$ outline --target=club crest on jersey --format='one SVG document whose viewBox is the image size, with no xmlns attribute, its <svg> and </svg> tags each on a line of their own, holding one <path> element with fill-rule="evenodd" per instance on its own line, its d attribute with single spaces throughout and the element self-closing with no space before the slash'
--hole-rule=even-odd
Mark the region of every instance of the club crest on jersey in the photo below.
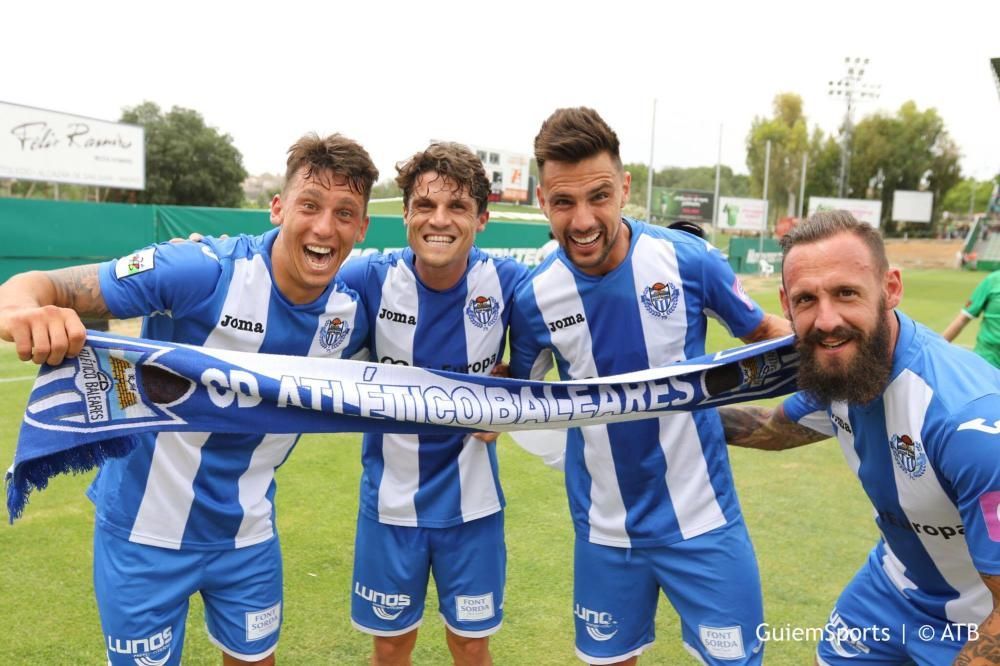
<svg viewBox="0 0 1000 666">
<path fill-rule="evenodd" d="M 916 479 L 924 474 L 927 464 L 927 457 L 923 445 L 906 434 L 901 435 L 893 434 L 889 442 L 890 449 L 895 463 L 909 478 Z"/>
<path fill-rule="evenodd" d="M 480 295 L 471 299 L 465 311 L 471 322 L 478 327 L 486 330 L 495 324 L 499 316 L 499 304 L 496 298 L 489 296 L 490 297 Z"/>
<path fill-rule="evenodd" d="M 656 282 L 643 289 L 640 298 L 647 311 L 658 318 L 667 318 L 675 311 L 679 298 L 679 288 L 671 283 Z"/>
<path fill-rule="evenodd" d="M 347 322 L 338 317 L 326 320 L 319 330 L 319 341 L 322 348 L 329 352 L 336 350 L 343 342 L 350 333 L 351 329 Z"/>
</svg>

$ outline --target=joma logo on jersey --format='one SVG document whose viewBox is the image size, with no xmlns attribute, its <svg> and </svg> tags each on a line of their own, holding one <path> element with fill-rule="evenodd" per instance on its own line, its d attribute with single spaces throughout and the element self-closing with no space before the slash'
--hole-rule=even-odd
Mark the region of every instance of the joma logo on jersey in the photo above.
<svg viewBox="0 0 1000 666">
<path fill-rule="evenodd" d="M 264 328 L 261 323 L 237 318 L 230 315 L 226 314 L 220 324 L 223 327 L 227 327 L 242 331 L 264 334 Z"/>
<path fill-rule="evenodd" d="M 321 346 L 330 353 L 342 344 L 347 337 L 351 330 L 347 322 L 339 318 L 328 319 L 320 328 L 319 335 L 319 341 Z"/>
<path fill-rule="evenodd" d="M 384 620 L 395 620 L 411 603 L 410 596 L 405 594 L 388 594 L 369 588 L 355 581 L 354 593 L 363 599 L 372 603 L 372 609 L 376 616 Z"/>
<path fill-rule="evenodd" d="M 385 308 L 382 308 L 378 316 L 379 319 L 385 319 L 389 321 L 411 325 L 416 325 L 417 322 L 415 316 L 403 313 L 394 312 Z"/>
<path fill-rule="evenodd" d="M 106 635 L 108 653 L 134 655 L 135 662 L 141 666 L 160 666 L 168 661 L 171 653 L 172 632 L 170 627 L 166 627 L 162 631 L 145 638 L 131 639 L 122 639 Z"/>
<path fill-rule="evenodd" d="M 618 623 L 614 619 L 611 613 L 591 610 L 581 606 L 580 604 L 574 604 L 574 615 L 583 621 L 586 625 L 586 631 L 591 638 L 597 641 L 606 641 L 611 639 L 617 634 L 618 628 Z"/>
<path fill-rule="evenodd" d="M 852 428 L 848 422 L 840 416 L 836 414 L 832 414 L 832 419 L 837 426 L 843 431 L 849 434 L 853 434 Z"/>
<path fill-rule="evenodd" d="M 656 282 L 644 288 L 640 296 L 640 300 L 648 312 L 657 318 L 667 318 L 674 312 L 678 304 L 680 291 L 678 287 L 671 283 Z"/>
<path fill-rule="evenodd" d="M 577 314 L 567 316 L 557 320 L 546 323 L 551 332 L 555 332 L 564 328 L 585 322 L 584 316 L 580 313 L 575 313 Z"/>
<path fill-rule="evenodd" d="M 922 444 L 905 434 L 901 435 L 893 434 L 889 442 L 890 449 L 895 463 L 909 478 L 916 479 L 924 473 L 927 463 L 927 457 Z"/>
<path fill-rule="evenodd" d="M 486 329 L 492 326 L 497 321 L 499 314 L 499 303 L 497 299 L 493 297 L 478 296 L 470 300 L 465 310 L 466 313 L 472 323 L 480 328 Z"/>
</svg>

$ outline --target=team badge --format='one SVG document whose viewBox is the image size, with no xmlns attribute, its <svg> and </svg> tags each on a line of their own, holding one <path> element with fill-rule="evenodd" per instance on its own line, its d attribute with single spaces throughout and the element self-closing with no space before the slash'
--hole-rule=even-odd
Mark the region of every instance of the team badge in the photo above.
<svg viewBox="0 0 1000 666">
<path fill-rule="evenodd" d="M 464 309 L 471 322 L 478 327 L 486 330 L 495 324 L 499 316 L 499 303 L 495 297 L 477 296 L 470 300 L 468 306 Z"/>
<path fill-rule="evenodd" d="M 150 247 L 119 259 L 116 263 L 115 268 L 115 274 L 118 279 L 124 278 L 153 269 L 154 265 L 155 247 Z"/>
<path fill-rule="evenodd" d="M 762 355 L 749 358 L 739 361 L 739 365 L 742 376 L 742 385 L 751 388 L 757 388 L 764 384 L 766 379 L 780 369 L 780 360 L 776 352 L 770 351 Z"/>
<path fill-rule="evenodd" d="M 889 442 L 890 450 L 897 466 L 911 479 L 916 479 L 924 474 L 927 464 L 927 456 L 923 446 L 919 441 L 914 440 L 908 435 L 899 435 L 893 434 Z"/>
<path fill-rule="evenodd" d="M 742 282 L 737 276 L 732 285 L 732 291 L 744 304 L 751 312 L 755 309 L 754 302 L 750 298 L 746 292 Z"/>
<path fill-rule="evenodd" d="M 680 291 L 676 284 L 657 282 L 644 288 L 640 297 L 643 304 L 649 313 L 659 318 L 667 318 L 675 311 L 679 298 Z"/>
<path fill-rule="evenodd" d="M 319 333 L 319 341 L 321 346 L 328 352 L 332 352 L 340 346 L 350 333 L 351 329 L 347 322 L 339 318 L 328 319 L 320 328 Z"/>
</svg>

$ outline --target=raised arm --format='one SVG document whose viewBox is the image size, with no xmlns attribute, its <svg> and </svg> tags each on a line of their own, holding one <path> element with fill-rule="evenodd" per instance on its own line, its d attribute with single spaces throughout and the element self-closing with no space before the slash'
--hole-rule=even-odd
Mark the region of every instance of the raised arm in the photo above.
<svg viewBox="0 0 1000 666">
<path fill-rule="evenodd" d="M 780 405 L 776 408 L 770 408 L 744 404 L 719 407 L 718 411 L 721 418 L 727 443 L 732 446 L 778 451 L 794 448 L 826 439 L 830 436 L 789 420 Z"/>
<path fill-rule="evenodd" d="M 100 289 L 97 263 L 44 272 L 34 271 L 16 275 L 0 286 L 0 338 L 15 343 L 16 352 L 21 360 L 56 365 L 66 356 L 75 356 L 84 344 L 86 333 L 81 317 L 106 318 L 111 316 Z"/>
<path fill-rule="evenodd" d="M 990 666 L 1000 663 L 1000 576 L 981 574 L 982 580 L 991 592 L 993 599 L 993 610 L 978 627 L 977 635 L 968 641 L 954 662 L 954 666 Z"/>
</svg>

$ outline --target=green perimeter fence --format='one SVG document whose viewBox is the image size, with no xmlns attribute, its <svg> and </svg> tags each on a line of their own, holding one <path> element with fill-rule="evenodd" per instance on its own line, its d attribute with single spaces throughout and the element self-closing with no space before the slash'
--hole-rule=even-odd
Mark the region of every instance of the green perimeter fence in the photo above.
<svg viewBox="0 0 1000 666">
<path fill-rule="evenodd" d="M 6 198 L 0 198 L 0 232 L 4 240 L 0 249 L 0 281 L 27 270 L 44 270 L 113 259 L 148 245 L 179 237 L 184 238 L 194 231 L 207 235 L 259 234 L 271 228 L 269 211 L 195 207 L 68 202 Z M 477 237 L 477 245 L 497 256 L 511 256 L 529 265 L 535 264 L 535 253 L 548 239 L 548 225 L 529 222 L 491 221 Z M 397 249 L 406 246 L 405 226 L 400 216 L 372 216 L 366 239 L 355 247 L 354 254 Z"/>
</svg>

